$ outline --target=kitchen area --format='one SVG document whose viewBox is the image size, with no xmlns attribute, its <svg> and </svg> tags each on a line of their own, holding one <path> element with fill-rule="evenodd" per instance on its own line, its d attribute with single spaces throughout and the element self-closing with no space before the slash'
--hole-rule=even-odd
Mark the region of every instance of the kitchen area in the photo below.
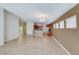
<svg viewBox="0 0 79 59">
<path fill-rule="evenodd" d="M 40 24 L 42 23 L 38 24 L 36 22 L 33 26 L 34 28 L 33 32 L 34 36 L 38 37 L 42 37 L 48 32 L 47 29 L 46 25 L 44 24 Z"/>
</svg>

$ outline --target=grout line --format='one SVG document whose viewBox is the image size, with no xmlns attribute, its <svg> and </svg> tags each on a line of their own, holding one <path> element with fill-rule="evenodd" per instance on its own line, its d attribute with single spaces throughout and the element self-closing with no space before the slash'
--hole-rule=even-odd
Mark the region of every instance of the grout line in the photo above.
<svg viewBox="0 0 79 59">
<path fill-rule="evenodd" d="M 64 48 L 62 44 L 59 44 L 61 43 L 57 41 L 55 37 L 53 37 L 56 42 L 63 48 L 66 52 L 67 53 L 70 55 L 72 54 L 65 48 Z"/>
</svg>

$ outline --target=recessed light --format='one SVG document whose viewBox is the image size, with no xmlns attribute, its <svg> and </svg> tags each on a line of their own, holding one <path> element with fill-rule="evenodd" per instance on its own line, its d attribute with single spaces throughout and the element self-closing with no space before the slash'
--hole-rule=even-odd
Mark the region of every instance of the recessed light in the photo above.
<svg viewBox="0 0 79 59">
<path fill-rule="evenodd" d="M 47 21 L 44 19 L 40 19 L 41 22 Z"/>
</svg>

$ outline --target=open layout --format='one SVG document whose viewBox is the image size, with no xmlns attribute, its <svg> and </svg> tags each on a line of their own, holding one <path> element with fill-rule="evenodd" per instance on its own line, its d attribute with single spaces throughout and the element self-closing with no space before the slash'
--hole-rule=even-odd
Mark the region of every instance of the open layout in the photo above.
<svg viewBox="0 0 79 59">
<path fill-rule="evenodd" d="M 0 3 L 0 55 L 78 55 L 79 53 L 79 4 L 77 3 Z"/>
</svg>

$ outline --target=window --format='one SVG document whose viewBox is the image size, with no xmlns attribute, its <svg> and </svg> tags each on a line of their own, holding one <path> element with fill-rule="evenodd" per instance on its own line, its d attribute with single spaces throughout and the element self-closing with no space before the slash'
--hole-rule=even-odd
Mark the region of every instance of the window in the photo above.
<svg viewBox="0 0 79 59">
<path fill-rule="evenodd" d="M 56 24 L 54 24 L 54 30 L 56 28 Z"/>
<path fill-rule="evenodd" d="M 57 24 L 54 24 L 54 29 L 58 29 L 59 27 L 59 23 L 55 23 Z"/>
<path fill-rule="evenodd" d="M 67 19 L 66 20 L 66 28 L 76 28 L 77 27 L 76 20 L 76 16 L 73 16 Z"/>
<path fill-rule="evenodd" d="M 56 29 L 60 28 L 59 27 L 59 23 L 56 23 Z"/>
<path fill-rule="evenodd" d="M 64 21 L 62 21 L 58 24 L 60 24 L 60 29 L 64 29 Z"/>
</svg>

